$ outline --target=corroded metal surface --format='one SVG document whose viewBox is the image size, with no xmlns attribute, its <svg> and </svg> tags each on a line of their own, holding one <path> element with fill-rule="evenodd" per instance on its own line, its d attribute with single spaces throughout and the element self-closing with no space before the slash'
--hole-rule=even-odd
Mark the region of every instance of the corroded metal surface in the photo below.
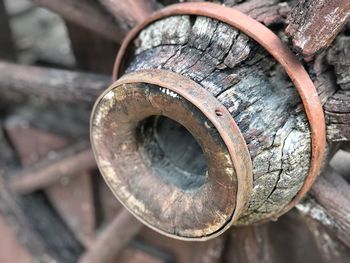
<svg viewBox="0 0 350 263">
<path fill-rule="evenodd" d="M 159 11 L 133 29 L 126 37 L 121 47 L 116 60 L 113 72 L 113 79 L 116 80 L 118 76 L 123 73 L 126 53 L 132 42 L 144 28 L 156 21 L 166 17 L 177 15 L 196 15 L 208 17 L 224 22 L 240 30 L 256 41 L 262 46 L 280 63 L 287 73 L 298 91 L 304 106 L 305 111 L 311 128 L 312 148 L 312 155 L 310 167 L 307 179 L 305 181 L 303 186 L 291 202 L 281 211 L 277 211 L 275 216 L 276 218 L 289 210 L 302 199 L 305 194 L 311 187 L 320 171 L 323 162 L 326 144 L 326 134 L 324 113 L 315 87 L 309 76 L 304 68 L 294 55 L 273 32 L 263 25 L 246 15 L 234 9 L 211 3 L 183 3 L 173 5 L 165 8 Z"/>
<path fill-rule="evenodd" d="M 218 236 L 230 227 L 240 216 L 250 196 L 252 189 L 252 165 L 246 144 L 240 131 L 227 109 L 212 95 L 197 83 L 181 75 L 163 70 L 154 69 L 141 71 L 126 75 L 116 82 L 100 96 L 95 105 L 92 113 L 90 134 L 94 153 L 100 169 L 110 187 L 119 200 L 140 220 L 155 230 L 169 236 L 185 240 L 206 240 Z M 119 181 L 124 178 L 118 178 L 120 174 L 116 175 L 112 170 L 123 165 L 124 171 L 118 171 L 131 177 L 136 173 L 143 173 L 145 177 L 153 173 L 152 169 L 143 164 L 135 145 L 127 143 L 133 139 L 135 125 L 147 116 L 157 114 L 166 115 L 165 110 L 155 114 L 153 105 L 151 106 L 152 110 L 148 112 L 146 108 L 142 106 L 143 100 L 137 90 L 133 91 L 131 87 L 126 85 L 133 83 L 146 83 L 159 86 L 162 92 L 173 97 L 180 96 L 198 108 L 216 129 L 219 133 L 229 152 L 234 167 L 237 183 L 233 180 L 224 167 L 219 155 L 215 161 L 208 155 L 209 171 L 209 189 L 206 193 L 211 199 L 211 193 L 214 202 L 219 198 L 217 206 L 224 202 L 226 206 L 235 199 L 234 207 L 224 220 L 217 223 L 208 224 L 203 231 L 193 230 L 179 234 L 160 229 L 156 219 L 148 215 L 152 207 L 144 208 L 144 204 L 136 207 L 137 200 L 132 201 L 128 191 L 122 192 L 129 186 L 124 186 Z M 122 89 L 131 91 L 131 94 L 137 103 L 136 107 L 142 107 L 142 114 L 139 110 L 134 114 L 130 111 L 131 107 L 124 104 L 123 100 L 128 96 Z M 107 145 L 111 143 L 112 139 L 123 145 L 119 148 L 112 148 L 115 152 L 112 157 Z M 201 134 L 194 128 L 198 141 L 204 140 L 203 144 L 210 144 L 204 134 L 208 133 L 207 129 Z M 205 205 L 195 201 L 190 196 L 189 201 L 191 206 Z M 128 163 L 113 163 L 113 159 L 129 159 Z M 225 191 L 230 198 L 226 200 L 221 200 L 221 193 Z M 186 127 L 194 119 L 190 118 L 184 126 Z M 113 109 L 116 102 L 121 109 Z M 118 126 L 117 130 L 106 124 L 107 122 L 113 126 Z M 133 171 L 128 171 L 128 166 L 134 167 Z M 171 106 L 161 103 L 162 108 Z M 177 116 L 173 115 L 171 117 L 178 121 Z M 159 189 L 161 188 L 160 181 L 157 181 Z M 148 184 L 149 182 L 144 179 L 144 184 Z M 161 196 L 156 197 L 163 202 Z M 216 173 L 210 172 L 215 168 Z M 117 115 L 124 116 L 117 119 Z M 155 178 L 148 177 L 149 181 Z M 149 189 L 155 188 L 152 184 Z M 216 213 L 213 217 L 219 217 Z"/>
</svg>

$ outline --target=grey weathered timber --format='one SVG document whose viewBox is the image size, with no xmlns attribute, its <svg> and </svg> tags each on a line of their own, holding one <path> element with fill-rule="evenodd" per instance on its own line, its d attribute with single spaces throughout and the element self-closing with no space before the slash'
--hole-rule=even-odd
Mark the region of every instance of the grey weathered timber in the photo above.
<svg viewBox="0 0 350 263">
<path fill-rule="evenodd" d="M 331 98 L 330 97 L 324 106 L 326 117 L 327 128 L 328 138 L 335 142 L 348 142 L 350 139 L 350 90 L 343 90 L 339 89 Z"/>
<path fill-rule="evenodd" d="M 290 37 L 296 50 L 306 56 L 311 56 L 329 46 L 348 20 L 350 16 L 350 2 L 347 0 L 299 0 L 298 4 L 293 9 L 288 18 L 289 25 L 286 29 L 286 32 Z"/>
</svg>

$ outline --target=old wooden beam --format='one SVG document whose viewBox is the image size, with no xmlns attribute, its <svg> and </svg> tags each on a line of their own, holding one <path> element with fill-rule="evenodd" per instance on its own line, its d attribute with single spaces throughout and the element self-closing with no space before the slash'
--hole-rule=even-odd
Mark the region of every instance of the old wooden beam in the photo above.
<svg viewBox="0 0 350 263">
<path fill-rule="evenodd" d="M 23 169 L 21 172 L 13 176 L 7 183 L 9 188 L 14 192 L 18 194 L 24 194 L 32 192 L 36 190 L 44 188 L 54 183 L 67 176 L 80 174 L 79 172 L 92 169 L 96 167 L 96 165 L 93 154 L 88 144 L 84 143 L 80 143 L 55 154 L 54 158 L 49 157 L 43 160 L 31 167 Z"/>
<path fill-rule="evenodd" d="M 348 182 L 331 168 L 327 168 L 315 183 L 311 191 L 311 197 L 298 205 L 297 208 L 304 214 L 318 221 L 331 233 L 332 233 L 348 246 L 350 246 L 350 238 L 349 234 L 350 228 L 350 220 L 349 216 L 350 212 L 350 186 Z"/>
<path fill-rule="evenodd" d="M 0 93 L 4 96 L 9 93 L 17 92 L 29 96 L 37 96 L 57 101 L 68 102 L 81 102 L 91 104 L 93 103 L 103 90 L 107 88 L 111 81 L 110 77 L 107 76 L 61 70 L 43 68 L 31 66 L 19 65 L 4 62 L 0 62 Z"/>
<path fill-rule="evenodd" d="M 329 46 L 348 20 L 350 16 L 350 1 L 346 0 L 325 0 L 321 1 L 317 0 L 300 0 L 289 15 L 288 20 L 289 25 L 287 27 L 285 31 L 289 35 L 296 50 L 306 56 L 311 56 Z"/>
<path fill-rule="evenodd" d="M 79 261 L 81 263 L 111 262 L 111 261 L 128 243 L 139 231 L 143 225 L 137 219 L 126 210 L 122 209 L 112 221 L 102 231 L 98 236 L 95 242 L 90 245 L 89 249 L 81 257 Z"/>
<path fill-rule="evenodd" d="M 33 0 L 33 2 L 39 5 L 43 6 L 60 15 L 64 18 L 70 21 L 80 25 L 96 33 L 109 39 L 114 41 L 119 42 L 124 38 L 125 32 L 109 15 L 107 12 L 105 12 L 102 7 L 93 1 L 79 0 L 70 1 L 72 0 Z"/>
</svg>

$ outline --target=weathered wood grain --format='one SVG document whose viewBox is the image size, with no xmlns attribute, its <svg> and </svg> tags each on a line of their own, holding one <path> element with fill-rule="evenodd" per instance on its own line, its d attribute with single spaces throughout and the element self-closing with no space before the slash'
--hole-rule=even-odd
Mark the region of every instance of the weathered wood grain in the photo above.
<svg viewBox="0 0 350 263">
<path fill-rule="evenodd" d="M 306 56 L 311 56 L 329 46 L 350 17 L 350 2 L 347 0 L 300 0 L 289 15 L 288 20 L 288 25 L 285 31 L 290 37 L 296 50 Z"/>
<path fill-rule="evenodd" d="M 350 139 L 350 90 L 343 90 L 339 89 L 333 96 L 329 98 L 324 106 L 325 114 L 326 112 L 327 134 L 329 139 L 334 142 L 348 142 Z"/>
</svg>

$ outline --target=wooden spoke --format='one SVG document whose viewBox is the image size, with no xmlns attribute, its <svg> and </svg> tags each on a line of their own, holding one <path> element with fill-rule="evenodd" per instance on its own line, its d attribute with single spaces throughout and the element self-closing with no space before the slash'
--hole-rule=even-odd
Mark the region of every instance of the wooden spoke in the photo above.
<svg viewBox="0 0 350 263">
<path fill-rule="evenodd" d="M 96 165 L 91 149 L 87 143 L 80 143 L 55 154 L 53 158 L 47 157 L 49 158 L 43 160 L 31 167 L 23 169 L 21 172 L 11 177 L 11 178 L 7 183 L 9 188 L 14 192 L 18 194 L 26 194 L 40 189 L 45 188 L 67 176 L 77 175 L 79 172 L 94 169 Z"/>
<path fill-rule="evenodd" d="M 17 93 L 29 96 L 33 95 L 52 100 L 64 102 L 81 102 L 89 104 L 92 104 L 103 90 L 107 88 L 111 81 L 111 77 L 100 75 L 83 73 L 43 68 L 31 66 L 19 65 L 4 62 L 0 62 L 0 91 L 2 95 Z"/>
<path fill-rule="evenodd" d="M 17 203 L 16 198 L 4 187 L 4 183 L 0 177 L 0 211 L 1 229 L 4 229 L 5 224 L 9 225 L 12 231 L 14 231 L 17 237 L 23 246 L 27 249 L 31 256 L 21 254 L 25 257 L 32 257 L 31 261 L 34 260 L 40 262 L 51 262 L 55 260 L 47 249 L 47 248 L 44 242 L 38 235 L 34 230 L 24 214 L 23 215 L 22 209 Z"/>
<path fill-rule="evenodd" d="M 139 23 L 140 23 L 149 16 L 150 16 L 155 9 L 156 5 L 153 0 L 99 0 L 99 2 L 109 10 L 111 14 L 113 14 L 115 18 L 123 28 L 127 32 L 134 26 Z"/>
<path fill-rule="evenodd" d="M 31 0 L 37 4 L 43 6 L 60 15 L 64 18 L 70 21 L 80 25 L 94 32 L 114 41 L 119 42 L 122 40 L 125 33 L 118 24 L 113 22 L 98 4 L 96 4 L 92 1 L 82 0 L 73 0 L 75 1 L 67 0 Z"/>
<path fill-rule="evenodd" d="M 296 206 L 302 213 L 313 219 L 318 221 L 322 225 L 329 231 L 334 234 L 345 244 L 350 248 L 350 238 L 349 234 L 350 228 L 350 221 L 349 217 L 350 209 L 350 184 L 346 181 L 336 172 L 332 168 L 328 168 L 318 179 L 314 185 L 311 192 L 311 198 Z"/>
<path fill-rule="evenodd" d="M 142 225 L 138 220 L 127 211 L 124 208 L 103 231 L 99 234 L 96 240 L 82 256 L 79 261 L 81 263 L 89 263 L 106 262 L 110 262 L 127 244 L 139 231 Z"/>
</svg>

